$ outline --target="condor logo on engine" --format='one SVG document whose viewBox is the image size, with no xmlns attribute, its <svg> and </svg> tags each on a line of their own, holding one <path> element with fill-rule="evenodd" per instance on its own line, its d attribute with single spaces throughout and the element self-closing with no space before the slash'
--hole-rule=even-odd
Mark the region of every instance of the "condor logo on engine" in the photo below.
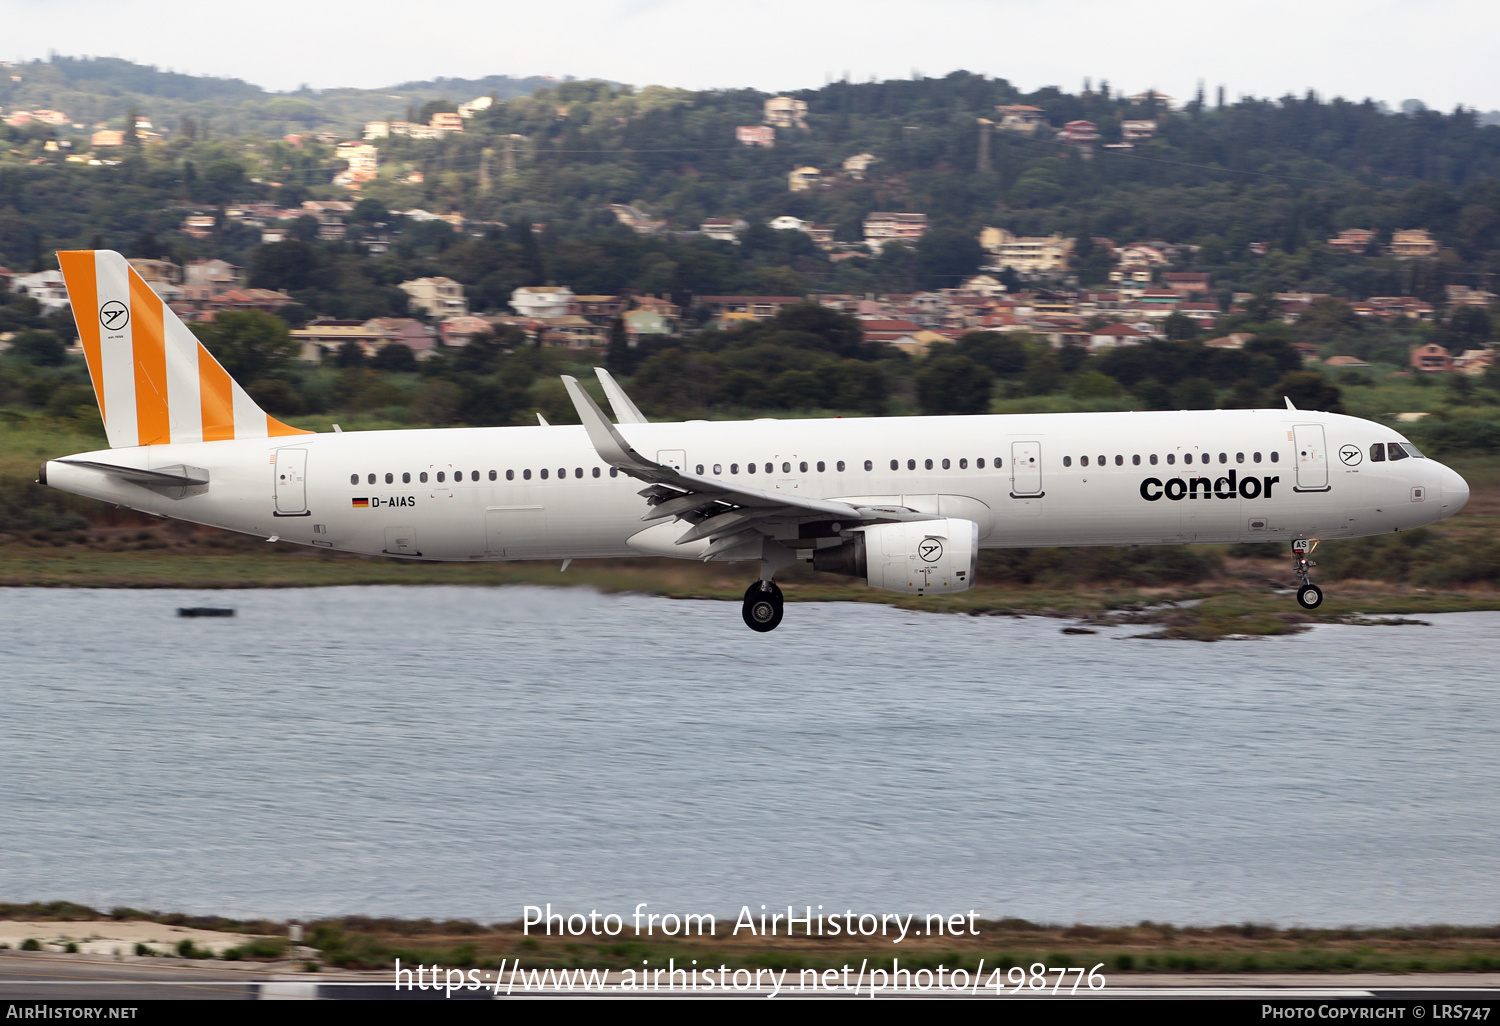
<svg viewBox="0 0 1500 1026">
<path fill-rule="evenodd" d="M 926 562 L 935 562 L 943 556 L 943 546 L 940 540 L 932 538 L 922 540 L 918 547 L 918 553 L 921 559 Z"/>
<path fill-rule="evenodd" d="M 1203 498 L 1229 499 L 1234 498 L 1254 499 L 1259 497 L 1272 498 L 1273 485 L 1280 482 L 1280 476 L 1268 476 L 1260 477 L 1249 475 L 1237 479 L 1236 471 L 1231 469 L 1226 475 L 1212 480 L 1207 477 L 1171 478 L 1164 482 L 1156 478 L 1147 478 L 1140 485 L 1140 496 L 1147 501 L 1157 501 L 1164 496 L 1173 501 L 1179 501 L 1186 497 L 1192 499 Z"/>
</svg>

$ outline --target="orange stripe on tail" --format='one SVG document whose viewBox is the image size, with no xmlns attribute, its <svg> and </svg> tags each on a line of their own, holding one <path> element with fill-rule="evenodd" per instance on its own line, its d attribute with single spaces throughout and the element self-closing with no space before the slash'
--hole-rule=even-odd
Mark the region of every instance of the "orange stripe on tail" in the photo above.
<svg viewBox="0 0 1500 1026">
<path fill-rule="evenodd" d="M 203 441 L 231 440 L 235 437 L 231 377 L 212 357 L 199 342 L 198 360 Z"/>
<path fill-rule="evenodd" d="M 133 269 L 129 273 L 131 309 L 133 322 L 134 372 L 139 445 L 170 444 L 171 434 L 168 412 L 167 377 L 163 309 L 162 301 Z"/>
<path fill-rule="evenodd" d="M 71 303 L 95 394 L 103 417 L 105 413 L 101 353 L 101 332 L 97 315 L 98 301 L 95 256 L 94 251 L 60 251 L 58 255 L 60 267 L 64 273 Z"/>
</svg>

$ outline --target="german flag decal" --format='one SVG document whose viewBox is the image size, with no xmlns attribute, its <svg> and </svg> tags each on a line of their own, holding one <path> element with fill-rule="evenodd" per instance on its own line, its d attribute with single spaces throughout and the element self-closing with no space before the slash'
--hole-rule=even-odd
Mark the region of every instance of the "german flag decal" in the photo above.
<svg viewBox="0 0 1500 1026">
<path fill-rule="evenodd" d="M 370 505 L 370 500 L 367 498 L 352 498 L 352 506 L 355 508 L 368 508 Z"/>
</svg>

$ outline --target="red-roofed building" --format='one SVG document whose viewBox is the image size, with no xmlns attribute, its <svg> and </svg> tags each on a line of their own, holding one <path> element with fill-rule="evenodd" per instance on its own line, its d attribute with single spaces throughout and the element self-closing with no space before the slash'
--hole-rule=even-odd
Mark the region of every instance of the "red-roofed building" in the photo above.
<svg viewBox="0 0 1500 1026">
<path fill-rule="evenodd" d="M 1077 120 L 1066 123 L 1057 134 L 1058 141 L 1070 144 L 1085 146 L 1090 146 L 1099 140 L 1100 134 L 1095 123 L 1085 120 Z"/>
<path fill-rule="evenodd" d="M 897 319 L 872 319 L 861 320 L 860 324 L 866 341 L 892 343 L 905 336 L 914 335 L 923 330 L 921 326 L 909 320 Z"/>
<path fill-rule="evenodd" d="M 1094 330 L 1089 336 L 1089 347 L 1094 350 L 1116 348 L 1121 346 L 1141 344 L 1153 337 L 1150 333 L 1122 323 L 1116 323 Z"/>
<path fill-rule="evenodd" d="M 1196 293 L 1201 294 L 1207 294 L 1211 288 L 1211 277 L 1208 273 L 1198 272 L 1166 272 L 1161 277 L 1166 288 L 1178 293 L 1185 299 Z"/>
</svg>

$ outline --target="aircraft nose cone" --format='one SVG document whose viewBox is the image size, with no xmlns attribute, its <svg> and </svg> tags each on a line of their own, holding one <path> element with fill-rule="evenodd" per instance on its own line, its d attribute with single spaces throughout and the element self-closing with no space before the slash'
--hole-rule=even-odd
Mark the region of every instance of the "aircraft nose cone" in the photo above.
<svg viewBox="0 0 1500 1026">
<path fill-rule="evenodd" d="M 1466 481 L 1456 472 L 1445 466 L 1442 484 L 1442 497 L 1444 506 L 1450 514 L 1459 512 L 1468 502 L 1470 495 L 1470 490 Z"/>
</svg>

